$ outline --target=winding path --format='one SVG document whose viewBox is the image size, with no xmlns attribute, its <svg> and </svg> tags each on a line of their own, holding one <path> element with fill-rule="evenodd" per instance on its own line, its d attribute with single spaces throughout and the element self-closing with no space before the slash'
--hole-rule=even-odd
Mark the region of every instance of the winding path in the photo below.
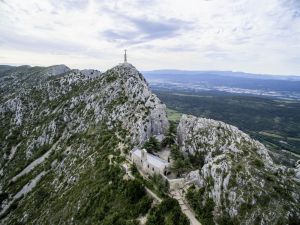
<svg viewBox="0 0 300 225">
<path fill-rule="evenodd" d="M 176 190 L 175 190 L 170 193 L 170 197 L 174 198 L 175 199 L 179 202 L 179 204 L 183 213 L 189 218 L 191 225 L 201 225 L 201 224 L 196 218 L 194 212 L 190 209 L 189 205 L 185 202 L 184 197 L 180 194 L 180 190 L 178 189 Z"/>
<path fill-rule="evenodd" d="M 197 220 L 193 211 L 185 201 L 184 198 L 180 192 L 180 189 L 175 189 L 168 195 L 171 197 L 177 200 L 178 201 L 182 212 L 187 216 L 190 221 L 190 224 L 193 225 L 201 225 L 201 223 Z M 160 203 L 163 200 L 148 188 L 146 186 L 145 188 L 148 194 Z M 126 172 L 131 179 L 135 179 L 135 178 L 132 174 L 130 169 L 127 166 Z M 143 173 L 139 170 L 140 174 L 146 179 L 147 179 Z M 129 162 L 127 162 L 131 165 L 133 163 Z"/>
</svg>

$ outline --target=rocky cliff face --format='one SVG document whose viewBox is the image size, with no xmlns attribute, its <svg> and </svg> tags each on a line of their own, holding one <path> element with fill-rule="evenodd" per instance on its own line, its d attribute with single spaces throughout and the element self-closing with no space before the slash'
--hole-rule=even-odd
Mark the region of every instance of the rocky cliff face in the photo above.
<svg viewBox="0 0 300 225">
<path fill-rule="evenodd" d="M 84 205 L 92 204 L 93 198 L 89 196 L 95 187 L 104 188 L 108 185 L 99 182 L 109 183 L 112 177 L 109 165 L 108 155 L 114 156 L 118 160 L 122 160 L 122 155 L 130 150 L 132 146 L 141 144 L 152 135 L 164 133 L 168 127 L 168 121 L 166 116 L 165 107 L 155 95 L 151 93 L 147 83 L 141 74 L 129 63 L 119 65 L 104 73 L 92 78 L 78 70 L 71 70 L 64 66 L 55 66 L 46 68 L 22 66 L 1 72 L 0 81 L 1 92 L 0 105 L 0 129 L 1 148 L 0 171 L 0 216 L 2 224 L 14 224 L 18 223 L 35 224 L 78 224 L 84 213 L 80 211 Z M 96 223 L 91 220 L 93 212 L 89 216 L 91 225 Z M 123 173 L 116 173 L 114 179 Z M 120 183 L 117 187 L 123 187 Z"/>
<path fill-rule="evenodd" d="M 119 94 L 124 97 L 123 102 L 117 106 L 111 114 L 112 121 L 117 120 L 122 122 L 124 127 L 131 131 L 131 138 L 132 143 L 139 144 L 143 142 L 151 136 L 154 135 L 163 134 L 167 131 L 168 125 L 168 121 L 166 115 L 166 107 L 150 90 L 148 84 L 142 75 L 129 63 L 124 63 L 106 72 L 116 81 L 113 85 L 113 87 L 122 92 Z M 111 97 L 115 99 L 112 95 Z"/>
<path fill-rule="evenodd" d="M 100 71 L 91 69 L 84 69 L 86 70 L 81 70 L 80 72 L 85 75 L 89 77 L 94 78 L 100 76 L 102 73 Z"/>
<path fill-rule="evenodd" d="M 275 165 L 270 157 L 266 148 L 260 143 L 252 139 L 237 128 L 219 121 L 183 115 L 178 126 L 178 141 L 182 152 L 199 160 L 199 167 L 187 175 L 186 179 L 196 184 L 197 189 L 190 189 L 187 196 L 191 204 L 195 209 L 204 224 L 224 224 L 224 220 L 228 224 L 288 224 L 294 222 L 299 222 L 300 212 L 300 184 L 295 179 L 295 172 L 282 166 Z"/>
</svg>

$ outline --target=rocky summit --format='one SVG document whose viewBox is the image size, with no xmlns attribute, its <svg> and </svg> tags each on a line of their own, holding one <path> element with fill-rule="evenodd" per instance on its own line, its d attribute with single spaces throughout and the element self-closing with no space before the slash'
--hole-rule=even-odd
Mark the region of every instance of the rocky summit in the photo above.
<svg viewBox="0 0 300 225">
<path fill-rule="evenodd" d="M 141 73 L 129 63 L 122 63 L 103 73 L 95 70 L 74 70 L 62 65 L 47 67 L 32 67 L 28 66 L 0 68 L 0 137 L 1 141 L 0 176 L 0 224 L 163 224 L 188 224 L 187 219 L 181 214 L 179 205 L 172 200 L 163 201 L 159 206 L 153 200 L 153 193 L 147 196 L 144 187 L 150 183 L 138 175 L 131 181 L 122 167 L 130 151 L 137 146 L 141 147 L 154 136 L 168 136 L 171 129 L 166 113 L 166 107 L 151 91 L 147 82 Z M 163 151 L 172 151 L 178 147 L 179 153 L 189 165 L 180 178 L 185 188 L 184 197 L 192 209 L 191 213 L 203 224 L 298 224 L 300 215 L 300 185 L 297 177 L 299 172 L 274 163 L 264 145 L 252 139 L 237 128 L 219 121 L 183 115 L 177 127 L 177 136 L 171 148 L 166 147 Z M 167 210 L 172 208 L 172 214 Z"/>
</svg>

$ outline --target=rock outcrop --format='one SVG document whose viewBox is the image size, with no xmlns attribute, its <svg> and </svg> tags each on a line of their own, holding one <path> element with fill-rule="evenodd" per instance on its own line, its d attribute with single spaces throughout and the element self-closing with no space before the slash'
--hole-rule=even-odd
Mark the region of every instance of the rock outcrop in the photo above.
<svg viewBox="0 0 300 225">
<path fill-rule="evenodd" d="M 158 99 L 156 95 L 151 92 L 148 84 L 142 75 L 130 63 L 123 63 L 107 71 L 107 75 L 112 77 L 115 81 L 111 85 L 122 91 L 121 96 L 126 98 L 124 103 L 115 108 L 112 117 L 112 121 L 117 119 L 123 122 L 124 126 L 132 132 L 132 142 L 136 144 L 140 144 L 153 135 L 164 134 L 167 130 L 168 126 L 168 122 L 166 114 L 166 106 Z"/>
<path fill-rule="evenodd" d="M 295 174 L 296 178 L 300 181 L 300 160 L 297 161 L 295 167 L 296 165 Z"/>
<path fill-rule="evenodd" d="M 197 191 L 191 190 L 190 196 L 198 196 L 198 203 L 192 203 L 197 208 L 205 211 L 205 207 L 212 207 L 213 212 L 212 217 L 214 223 L 221 224 L 225 220 L 235 224 L 275 224 L 279 223 L 286 224 L 300 217 L 300 184 L 294 180 L 294 171 L 285 167 L 274 164 L 264 145 L 259 142 L 252 139 L 237 128 L 219 121 L 191 116 L 183 115 L 178 126 L 177 134 L 181 151 L 188 156 L 196 158 L 199 162 L 199 167 L 187 174 L 186 179 L 195 183 L 199 189 L 200 196 Z"/>
<path fill-rule="evenodd" d="M 102 73 L 100 71 L 91 69 L 83 69 L 85 70 L 81 70 L 80 72 L 85 75 L 91 78 L 97 77 L 101 75 Z"/>
<path fill-rule="evenodd" d="M 63 65 L 56 65 L 48 67 L 44 72 L 46 75 L 50 76 L 54 76 L 65 73 L 71 70 L 70 68 L 62 64 Z"/>
</svg>

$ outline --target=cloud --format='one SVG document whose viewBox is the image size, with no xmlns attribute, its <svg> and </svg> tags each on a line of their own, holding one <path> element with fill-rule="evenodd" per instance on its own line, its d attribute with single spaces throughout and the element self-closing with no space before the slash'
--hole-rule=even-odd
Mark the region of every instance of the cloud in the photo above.
<svg viewBox="0 0 300 225">
<path fill-rule="evenodd" d="M 175 37 L 179 35 L 183 32 L 190 28 L 192 23 L 190 22 L 174 18 L 161 18 L 151 19 L 147 17 L 134 17 L 126 15 L 122 12 L 105 8 L 105 13 L 116 18 L 118 22 L 123 24 L 127 24 L 126 29 L 120 27 L 117 29 L 107 29 L 101 33 L 108 41 L 121 42 L 131 45 L 142 43 L 158 39 L 166 39 Z"/>
<path fill-rule="evenodd" d="M 173 37 L 177 35 L 180 30 L 183 31 L 188 28 L 188 23 L 184 21 L 176 19 L 171 19 L 162 21 L 152 21 L 147 19 L 133 18 L 128 18 L 129 21 L 133 23 L 138 30 L 140 32 L 144 34 L 144 38 L 147 40 L 152 39 L 164 38 Z"/>
<path fill-rule="evenodd" d="M 89 2 L 89 0 L 56 0 L 51 0 L 52 5 L 56 8 L 59 8 L 69 10 L 83 10 L 88 6 Z"/>
<path fill-rule="evenodd" d="M 300 0 L 267 0 L 262 8 L 260 0 L 226 0 L 221 1 L 189 0 L 121 0 L 46 0 L 42 1 L 34 0 L 0 0 L 0 51 L 1 63 L 16 62 L 31 64 L 35 62 L 47 62 L 39 60 L 46 55 L 49 62 L 58 64 L 62 63 L 76 65 L 81 68 L 89 66 L 108 68 L 122 60 L 122 48 L 128 48 L 129 60 L 142 70 L 161 68 L 208 70 L 214 69 L 264 73 L 300 74 L 300 67 L 297 61 L 300 56 Z"/>
<path fill-rule="evenodd" d="M 134 37 L 137 33 L 138 32 L 133 32 L 119 31 L 107 30 L 103 32 L 102 31 L 102 35 L 107 38 L 107 40 L 111 41 L 122 40 L 128 40 Z"/>
<path fill-rule="evenodd" d="M 129 18 L 128 19 L 134 26 L 135 30 L 133 31 L 111 30 L 110 29 L 102 32 L 102 34 L 107 40 L 112 41 L 123 41 L 130 45 L 149 41 L 157 39 L 163 39 L 175 37 L 182 31 L 187 28 L 187 24 L 182 21 L 173 20 L 162 22 L 152 21 L 143 19 Z"/>
<path fill-rule="evenodd" d="M 28 51 L 32 52 L 41 53 L 45 52 L 54 54 L 55 55 L 83 55 L 93 57 L 99 57 L 103 55 L 100 51 L 95 51 L 97 50 L 90 49 L 86 46 L 78 43 L 66 42 L 59 40 L 55 40 L 32 37 L 11 32 L 10 34 L 4 33 L 0 33 L 0 47 L 10 48 L 24 51 Z"/>
</svg>

